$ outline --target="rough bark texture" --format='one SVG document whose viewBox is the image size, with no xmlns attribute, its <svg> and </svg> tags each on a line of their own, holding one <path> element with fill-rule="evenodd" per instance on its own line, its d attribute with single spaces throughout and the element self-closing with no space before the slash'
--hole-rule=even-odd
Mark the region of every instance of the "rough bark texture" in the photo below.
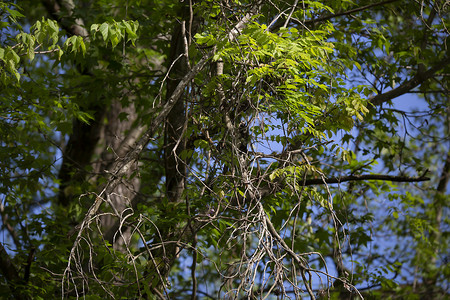
<svg viewBox="0 0 450 300">
<path fill-rule="evenodd" d="M 172 209 L 177 209 L 176 204 L 181 202 L 185 187 L 186 171 L 186 166 L 184 161 L 180 158 L 180 154 L 186 149 L 186 139 L 183 135 L 186 122 L 186 108 L 183 93 L 169 113 L 165 121 L 164 135 L 164 161 L 166 184 L 165 182 L 167 202 L 174 204 L 165 207 L 162 214 L 169 216 L 173 213 Z M 170 71 L 167 81 L 166 92 L 166 103 L 170 100 L 180 82 L 189 71 L 188 66 L 188 58 L 185 50 L 187 47 L 187 35 L 192 34 L 186 31 L 186 20 L 189 20 L 189 7 L 186 3 L 182 8 L 180 14 L 180 18 L 172 33 L 170 49 L 170 53 L 167 63 L 167 67 Z M 170 243 L 163 246 L 162 252 L 159 251 L 153 255 L 162 258 L 163 262 L 158 271 L 163 281 L 165 281 L 172 265 L 176 258 L 179 250 L 176 243 Z M 177 241 L 179 232 L 178 224 L 174 224 L 160 228 L 161 235 L 163 241 Z M 164 283 L 160 282 L 154 288 L 162 293 Z"/>
<path fill-rule="evenodd" d="M 127 153 L 132 145 L 123 143 L 137 118 L 137 114 L 133 105 L 123 108 L 119 101 L 113 101 L 113 102 L 106 115 L 108 123 L 103 127 L 102 138 L 103 145 L 98 145 L 98 152 L 100 159 L 97 163 L 99 174 L 110 168 L 116 160 L 121 159 L 125 153 Z M 108 195 L 111 207 L 114 213 L 118 214 L 117 218 L 113 218 L 105 215 L 102 219 L 102 226 L 107 232 L 105 238 L 113 245 L 116 250 L 124 250 L 124 243 L 129 242 L 130 232 L 128 228 L 121 228 L 122 235 L 115 235 L 119 227 L 120 222 L 116 219 L 121 218 L 124 210 L 128 207 L 132 206 L 132 202 L 140 187 L 140 176 L 135 176 L 130 180 L 130 176 L 137 171 L 137 161 L 128 169 L 123 181 L 118 184 L 111 194 Z M 120 121 L 119 116 L 123 112 L 127 113 L 127 119 Z"/>
<path fill-rule="evenodd" d="M 446 191 L 448 184 L 450 181 L 450 150 L 447 154 L 441 173 L 432 205 L 434 209 L 434 222 L 435 230 L 430 231 L 429 240 L 434 248 L 434 255 L 430 257 L 428 265 L 426 268 L 430 268 L 422 280 L 426 289 L 426 295 L 421 298 L 423 299 L 429 299 L 437 296 L 442 292 L 437 284 L 438 280 L 440 274 L 433 270 L 437 267 L 438 262 L 437 257 L 439 253 L 439 245 L 441 244 L 442 234 L 442 223 L 443 213 L 447 198 Z"/>
<path fill-rule="evenodd" d="M 74 200 L 76 196 L 71 188 L 72 185 L 77 185 L 84 181 L 87 175 L 85 169 L 90 163 L 96 147 L 100 139 L 103 128 L 102 122 L 105 115 L 105 111 L 98 106 L 96 107 L 89 107 L 90 110 L 95 109 L 94 117 L 95 119 L 88 124 L 84 123 L 77 119 L 73 120 L 72 133 L 64 150 L 62 165 L 58 175 L 60 182 L 59 193 L 58 197 L 60 205 L 67 206 Z"/>
<path fill-rule="evenodd" d="M 185 149 L 186 141 L 182 136 L 184 126 L 186 121 L 185 102 L 183 98 L 176 103 L 167 117 L 165 125 L 165 159 L 166 191 L 169 201 L 174 202 L 180 201 L 184 188 L 184 182 L 186 174 L 186 167 L 179 157 L 180 153 Z M 167 100 L 172 95 L 181 80 L 187 71 L 187 60 L 184 54 L 184 40 L 182 32 L 185 23 L 180 21 L 180 24 L 175 29 L 172 36 L 170 56 L 168 62 L 172 67 L 167 82 Z"/>
<path fill-rule="evenodd" d="M 67 206 L 74 199 L 75 195 L 71 186 L 76 185 L 86 179 L 86 175 L 85 169 L 90 163 L 101 134 L 105 112 L 105 108 L 100 104 L 100 100 L 96 103 L 89 104 L 85 109 L 93 112 L 94 119 L 89 125 L 77 119 L 73 120 L 72 134 L 64 150 L 62 165 L 58 177 L 60 181 L 60 186 L 58 198 L 60 205 Z M 59 1 L 53 0 L 42 0 L 43 4 L 46 8 L 51 17 L 58 21 L 63 29 L 70 35 L 77 35 L 87 37 L 88 33 L 84 26 L 83 20 L 79 19 L 75 19 L 72 17 L 75 6 L 72 0 Z M 92 76 L 88 70 L 78 70 L 84 75 Z"/>
<path fill-rule="evenodd" d="M 137 118 L 137 114 L 134 105 L 121 106 L 121 98 L 107 100 L 98 98 L 95 102 L 89 102 L 83 110 L 93 112 L 94 120 L 88 124 L 76 119 L 73 122 L 72 134 L 64 150 L 62 166 L 59 172 L 60 187 L 58 197 L 60 205 L 67 206 L 79 196 L 72 187 L 88 180 L 94 186 L 99 186 L 98 181 L 101 175 L 112 166 L 114 162 L 126 154 L 139 136 L 140 132 L 133 131 L 132 127 Z M 105 237 L 117 249 L 123 249 L 124 243 L 130 238 L 126 230 L 116 238 L 115 234 L 118 228 L 118 219 L 126 207 L 131 205 L 132 200 L 140 186 L 140 178 L 136 175 L 133 179 L 120 182 L 108 195 L 109 208 L 117 218 L 110 215 L 102 217 L 102 229 L 107 233 Z M 65 1 L 43 0 L 44 4 L 52 17 L 56 19 L 69 34 L 88 37 L 88 33 L 84 26 L 84 20 L 72 18 L 75 6 L 72 0 Z M 137 163 L 134 163 L 122 177 L 128 179 L 137 169 Z M 79 68 L 80 73 L 89 76 L 95 80 L 92 70 Z M 121 121 L 119 117 L 121 113 L 127 113 L 127 119 Z M 88 173 L 87 166 L 92 171 Z"/>
</svg>

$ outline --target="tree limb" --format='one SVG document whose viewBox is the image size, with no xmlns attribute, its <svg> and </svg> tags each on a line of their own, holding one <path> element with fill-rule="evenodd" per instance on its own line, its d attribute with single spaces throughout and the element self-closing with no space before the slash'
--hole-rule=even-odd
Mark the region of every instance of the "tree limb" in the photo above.
<svg viewBox="0 0 450 300">
<path fill-rule="evenodd" d="M 397 176 L 378 174 L 367 174 L 365 175 L 354 175 L 339 177 L 326 178 L 325 181 L 320 178 L 316 179 L 308 179 L 304 181 L 303 186 L 315 185 L 322 184 L 328 184 L 341 183 L 351 181 L 379 180 L 385 181 L 400 182 L 414 182 L 429 181 L 430 179 L 423 174 L 422 176 L 418 177 L 401 176 Z"/>
<path fill-rule="evenodd" d="M 396 88 L 387 92 L 380 94 L 376 95 L 368 100 L 374 105 L 380 105 L 386 102 L 402 95 L 409 92 L 414 88 L 418 86 L 427 80 L 433 77 L 437 72 L 441 70 L 445 67 L 450 64 L 450 56 L 446 56 L 446 57 L 437 63 L 432 67 L 426 71 L 418 71 L 415 76 L 411 79 L 406 81 Z"/>
<path fill-rule="evenodd" d="M 348 15 L 361 11 L 377 6 L 380 6 L 394 2 L 398 1 L 400 0 L 385 0 L 387 1 L 383 1 L 371 4 L 353 9 L 346 11 L 329 15 L 315 19 L 308 20 L 302 23 L 305 25 L 313 24 L 318 22 L 322 22 L 328 20 L 338 17 L 346 15 Z"/>
<path fill-rule="evenodd" d="M 303 26 L 312 25 L 316 23 L 325 21 L 330 20 L 337 17 L 348 15 L 361 11 L 377 6 L 380 6 L 394 2 L 398 1 L 400 0 L 387 0 L 367 5 L 346 11 L 328 15 L 314 19 L 306 20 L 301 22 L 297 19 L 292 18 L 291 20 L 295 23 L 299 24 Z M 274 22 L 276 23 L 269 27 L 271 31 L 277 31 L 280 27 L 285 26 L 286 28 L 286 21 L 290 18 L 280 18 L 280 15 L 278 15 L 279 19 Z"/>
<path fill-rule="evenodd" d="M 88 37 L 88 32 L 85 28 L 83 20 L 79 18 L 72 20 L 73 12 L 75 6 L 72 0 L 41 0 L 48 12 L 52 15 L 52 17 L 60 23 L 65 30 L 70 34 L 84 37 Z"/>
<path fill-rule="evenodd" d="M 446 190 L 448 184 L 450 180 L 450 150 L 447 154 L 444 166 L 442 170 L 442 171 L 438 185 L 436 189 L 437 192 L 440 193 L 444 194 Z"/>
<path fill-rule="evenodd" d="M 304 282 L 309 295 L 310 295 L 311 299 L 315 300 L 315 297 L 310 285 L 309 286 L 308 281 L 305 275 L 305 270 L 309 269 L 308 268 L 305 264 L 304 260 L 293 251 L 287 245 L 283 239 L 278 233 L 274 227 L 268 216 L 265 213 L 263 216 L 264 220 L 263 221 L 272 235 L 281 245 L 284 249 L 292 258 L 298 265 L 301 268 L 300 273 Z M 262 202 L 258 202 L 258 205 L 261 211 L 264 211 L 264 209 L 261 203 Z"/>
</svg>

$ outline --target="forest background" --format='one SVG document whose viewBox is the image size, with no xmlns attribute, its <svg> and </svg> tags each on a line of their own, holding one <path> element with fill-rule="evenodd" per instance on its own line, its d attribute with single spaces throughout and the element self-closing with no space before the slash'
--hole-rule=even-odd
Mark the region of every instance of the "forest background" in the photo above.
<svg viewBox="0 0 450 300">
<path fill-rule="evenodd" d="M 449 0 L 326 1 L 150 0 L 26 0 L 0 2 L 0 212 L 2 220 L 0 250 L 0 297 L 6 299 L 51 299 L 56 298 L 113 299 L 302 299 L 446 299 L 449 295 L 448 209 L 450 169 L 450 96 Z M 405 94 L 420 98 L 420 105 L 397 105 Z"/>
</svg>

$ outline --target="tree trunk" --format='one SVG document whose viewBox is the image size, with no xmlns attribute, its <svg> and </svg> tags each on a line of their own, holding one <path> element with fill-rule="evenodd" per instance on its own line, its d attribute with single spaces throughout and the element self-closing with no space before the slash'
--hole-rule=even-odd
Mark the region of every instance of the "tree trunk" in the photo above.
<svg viewBox="0 0 450 300">
<path fill-rule="evenodd" d="M 122 158 L 130 149 L 143 130 L 133 130 L 132 126 L 137 119 L 137 113 L 133 104 L 122 106 L 120 98 L 108 99 L 107 91 L 95 90 L 95 102 L 88 103 L 86 107 L 81 107 L 85 111 L 93 111 L 94 120 L 87 124 L 74 118 L 72 133 L 64 150 L 62 166 L 59 172 L 60 183 L 58 201 L 63 206 L 68 206 L 80 196 L 80 192 L 74 189 L 84 183 L 90 183 L 94 190 L 101 190 L 101 175 L 112 166 L 115 161 Z M 125 227 L 118 236 L 116 233 L 119 229 L 119 222 L 126 207 L 131 206 L 132 200 L 140 188 L 140 180 L 138 176 L 129 179 L 133 173 L 137 171 L 137 163 L 131 168 L 127 169 L 124 179 L 105 199 L 109 204 L 108 210 L 113 215 L 106 215 L 101 218 L 102 229 L 105 234 L 104 238 L 114 245 L 114 249 L 123 251 L 125 244 L 129 239 L 129 231 Z M 79 35 L 87 37 L 88 33 L 85 29 L 83 20 L 71 18 L 75 7 L 72 0 L 60 2 L 53 0 L 42 0 L 44 4 L 52 17 L 59 21 L 62 27 L 72 35 Z M 78 68 L 80 73 L 91 77 L 90 81 L 98 83 L 92 70 Z M 127 113 L 127 119 L 121 121 L 119 117 L 121 113 Z M 128 99 L 129 104 L 133 102 Z"/>
<path fill-rule="evenodd" d="M 186 172 L 186 163 L 180 157 L 181 153 L 186 149 L 186 139 L 183 135 L 186 123 L 186 106 L 184 96 L 181 96 L 181 99 L 177 102 L 168 115 L 165 121 L 164 136 L 164 162 L 166 183 L 165 184 L 167 201 L 171 204 L 162 208 L 162 217 L 168 217 L 176 212 L 172 211 L 178 208 L 176 204 L 183 201 L 183 193 L 185 188 Z M 188 62 L 186 50 L 188 46 L 187 41 L 189 33 L 186 33 L 186 20 L 189 19 L 189 4 L 184 4 L 181 10 L 180 18 L 172 34 L 170 49 L 170 55 L 168 58 L 167 64 L 169 75 L 167 79 L 166 94 L 167 101 L 173 93 L 183 77 L 188 71 Z M 153 255 L 159 257 L 164 261 L 159 271 L 163 280 L 166 280 L 170 270 L 177 256 L 179 249 L 176 243 L 170 243 L 165 245 L 163 251 L 159 251 Z M 178 241 L 177 236 L 179 232 L 178 224 L 171 224 L 160 229 L 161 235 L 163 241 Z M 162 292 L 162 282 L 158 282 L 160 286 L 154 287 Z"/>
</svg>

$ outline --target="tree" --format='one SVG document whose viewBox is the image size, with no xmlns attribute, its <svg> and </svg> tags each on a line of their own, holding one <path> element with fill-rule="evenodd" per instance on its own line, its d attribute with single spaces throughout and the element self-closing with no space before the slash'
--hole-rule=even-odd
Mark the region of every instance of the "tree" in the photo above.
<svg viewBox="0 0 450 300">
<path fill-rule="evenodd" d="M 43 0 L 39 1 L 1 1 L 0 73 L 1 194 L 0 293 L 4 298 L 26 299 L 71 298 L 205 299 L 210 298 L 322 298 L 340 299 L 404 297 L 429 299 L 448 298 L 448 185 L 450 174 L 449 36 L 448 1 L 276 1 L 198 0 L 182 1 L 146 0 L 110 1 Z M 398 109 L 398 96 L 414 93 L 423 101 L 418 111 Z"/>
</svg>

